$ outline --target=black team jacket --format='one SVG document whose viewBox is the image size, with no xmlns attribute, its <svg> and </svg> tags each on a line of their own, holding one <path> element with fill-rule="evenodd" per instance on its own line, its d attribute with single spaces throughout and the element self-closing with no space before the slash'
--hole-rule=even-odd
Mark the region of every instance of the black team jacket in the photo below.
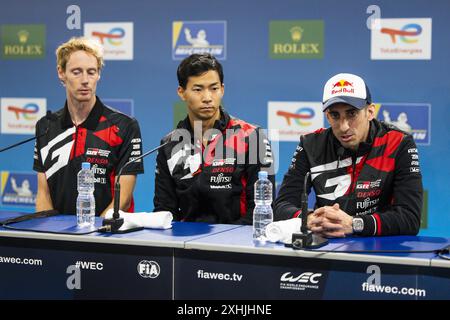
<svg viewBox="0 0 450 320">
<path fill-rule="evenodd" d="M 221 108 L 221 118 L 215 122 L 213 129 L 206 147 L 203 146 L 201 137 L 196 138 L 188 117 L 179 123 L 176 129 L 162 139 L 161 143 L 170 142 L 158 151 L 155 179 L 154 211 L 168 210 L 172 212 L 175 220 L 230 224 L 252 224 L 254 201 L 254 184 L 258 178 L 258 171 L 264 170 L 269 172 L 269 178 L 274 184 L 274 178 L 272 170 L 273 161 L 270 145 L 262 130 L 253 125 L 232 117 Z"/>
<path fill-rule="evenodd" d="M 312 186 L 316 194 L 316 207 L 331 206 L 335 203 L 339 203 L 341 209 L 351 216 L 360 216 L 364 221 L 363 236 L 384 235 L 416 235 L 420 227 L 423 194 L 418 152 L 412 136 L 375 119 L 371 121 L 368 140 L 360 145 L 356 152 L 344 149 L 342 157 L 337 156 L 339 148 L 343 148 L 330 129 L 321 129 L 301 137 L 289 169 L 284 178 L 275 206 L 275 220 L 283 220 L 298 216 L 301 212 L 300 196 L 304 187 L 304 177 L 307 171 L 311 170 Z M 324 173 L 313 173 L 326 170 Z"/>
</svg>

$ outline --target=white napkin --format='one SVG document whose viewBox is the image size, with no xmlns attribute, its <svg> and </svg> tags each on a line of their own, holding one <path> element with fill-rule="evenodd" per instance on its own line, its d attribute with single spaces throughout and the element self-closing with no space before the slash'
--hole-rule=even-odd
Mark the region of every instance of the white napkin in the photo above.
<svg viewBox="0 0 450 320">
<path fill-rule="evenodd" d="M 286 244 L 292 244 L 292 234 L 300 231 L 301 223 L 301 218 L 292 218 L 292 219 L 274 222 L 270 223 L 266 228 L 266 235 L 267 239 L 271 242 L 282 242 Z"/>
<path fill-rule="evenodd" d="M 130 213 L 119 210 L 120 217 L 124 218 L 124 223 L 119 230 L 124 229 L 135 227 L 141 227 L 155 229 L 167 229 L 172 228 L 172 222 L 173 218 L 172 213 L 168 211 L 150 212 L 146 212 Z M 108 219 L 113 217 L 113 209 L 109 209 L 104 217 Z"/>
</svg>

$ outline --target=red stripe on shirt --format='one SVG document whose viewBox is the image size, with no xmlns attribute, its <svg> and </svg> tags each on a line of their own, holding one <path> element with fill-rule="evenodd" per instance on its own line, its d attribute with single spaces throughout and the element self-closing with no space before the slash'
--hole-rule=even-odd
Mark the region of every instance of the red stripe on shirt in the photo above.
<svg viewBox="0 0 450 320">
<path fill-rule="evenodd" d="M 130 206 L 127 211 L 127 212 L 134 213 L 134 198 L 132 197 L 131 199 Z"/>
<path fill-rule="evenodd" d="M 381 235 L 382 227 L 381 223 L 381 219 L 379 215 L 375 213 L 374 215 L 373 213 L 373 217 L 375 218 L 377 226 L 375 227 L 377 227 L 377 231 L 376 235 Z"/>
<path fill-rule="evenodd" d="M 373 147 L 386 146 L 382 155 L 373 159 L 367 160 L 367 164 L 378 170 L 382 171 L 389 172 L 393 171 L 395 167 L 395 158 L 391 157 L 393 153 L 397 150 L 403 138 L 403 133 L 395 131 L 390 131 L 382 137 L 378 137 L 374 139 Z"/>
<path fill-rule="evenodd" d="M 79 127 L 76 132 L 77 136 L 76 140 L 75 153 L 75 157 L 78 157 L 85 154 L 86 141 L 87 133 L 87 129 L 85 128 Z"/>
<path fill-rule="evenodd" d="M 297 218 L 301 213 L 301 210 L 297 210 L 299 211 L 295 212 L 294 216 L 293 217 L 293 218 Z"/>
<path fill-rule="evenodd" d="M 106 143 L 112 147 L 114 147 L 118 146 L 123 143 L 123 142 L 122 138 L 118 135 L 119 129 L 116 125 L 107 128 L 96 132 L 92 134 L 94 135 L 106 142 Z"/>
</svg>

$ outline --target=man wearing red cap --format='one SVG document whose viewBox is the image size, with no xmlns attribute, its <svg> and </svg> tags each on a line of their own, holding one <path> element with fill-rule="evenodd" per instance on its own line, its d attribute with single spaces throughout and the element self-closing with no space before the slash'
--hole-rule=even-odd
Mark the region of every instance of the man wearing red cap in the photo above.
<svg viewBox="0 0 450 320">
<path fill-rule="evenodd" d="M 311 182 L 316 194 L 316 210 L 308 216 L 308 229 L 317 234 L 327 237 L 344 237 L 350 235 L 372 236 L 377 235 L 415 235 L 419 232 L 422 203 L 422 179 L 419 166 L 417 147 L 411 135 L 391 125 L 386 124 L 375 119 L 375 108 L 368 88 L 363 79 L 353 74 L 341 73 L 330 78 L 325 85 L 323 97 L 323 110 L 332 128 L 318 130 L 300 137 L 300 141 L 285 177 L 275 204 L 275 220 L 282 220 L 302 215 L 300 196 L 303 192 L 304 178 L 307 172 L 311 172 Z"/>
</svg>

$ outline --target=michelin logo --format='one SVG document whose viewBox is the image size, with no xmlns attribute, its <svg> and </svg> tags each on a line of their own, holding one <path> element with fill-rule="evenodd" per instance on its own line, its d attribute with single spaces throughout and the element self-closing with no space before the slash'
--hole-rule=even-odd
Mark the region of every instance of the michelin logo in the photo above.
<svg viewBox="0 0 450 320">
<path fill-rule="evenodd" d="M 214 55 L 218 60 L 222 60 L 226 59 L 226 21 L 175 21 L 173 24 L 173 35 L 172 44 L 173 42 L 172 55 L 174 60 L 180 60 L 192 54 L 199 54 L 208 53 Z"/>
<path fill-rule="evenodd" d="M 388 124 L 392 125 L 405 132 L 411 134 L 418 145 L 430 145 L 431 127 L 431 104 L 410 104 L 406 103 L 390 104 L 383 104 L 378 105 L 380 106 L 380 111 L 378 114 L 378 118 Z"/>
<path fill-rule="evenodd" d="M 37 188 L 37 178 L 36 174 L 32 173 L 28 174 L 24 173 L 2 172 L 2 184 L 1 201 L 3 205 L 26 206 L 34 206 L 36 202 Z"/>
</svg>

